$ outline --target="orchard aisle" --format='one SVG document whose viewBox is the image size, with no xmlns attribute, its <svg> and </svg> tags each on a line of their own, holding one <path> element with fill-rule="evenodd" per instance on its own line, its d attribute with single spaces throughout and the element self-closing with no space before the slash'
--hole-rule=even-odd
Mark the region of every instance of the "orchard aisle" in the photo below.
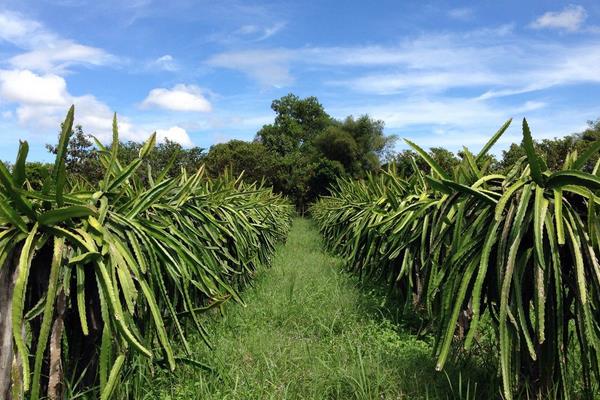
<svg viewBox="0 0 600 400">
<path fill-rule="evenodd" d="M 242 292 L 247 307 L 232 303 L 225 306 L 225 317 L 215 316 L 215 321 L 207 325 L 214 348 L 211 352 L 199 338 L 192 342 L 195 358 L 215 368 L 212 373 L 185 366 L 177 369 L 173 375 L 161 373 L 152 380 L 147 398 L 176 399 L 360 399 L 446 398 L 452 391 L 446 375 L 435 372 L 430 345 L 398 330 L 384 318 L 375 298 L 358 289 L 355 282 L 341 270 L 341 260 L 324 253 L 318 231 L 308 219 L 296 219 L 287 242 L 276 254 L 272 268 L 263 270 L 257 278 L 255 286 Z"/>
</svg>

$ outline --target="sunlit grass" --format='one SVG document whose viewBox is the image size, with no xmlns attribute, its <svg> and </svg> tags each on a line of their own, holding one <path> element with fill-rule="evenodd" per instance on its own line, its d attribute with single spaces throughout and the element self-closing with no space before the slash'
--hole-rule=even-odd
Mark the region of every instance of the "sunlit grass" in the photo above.
<svg viewBox="0 0 600 400">
<path fill-rule="evenodd" d="M 244 293 L 245 307 L 235 304 L 226 305 L 224 318 L 215 315 L 209 326 L 210 337 L 214 339 L 214 350 L 209 350 L 199 339 L 192 345 L 196 358 L 212 366 L 214 373 L 187 367 L 177 369 L 174 374 L 162 373 L 152 379 L 152 386 L 146 389 L 146 398 L 179 399 L 197 398 L 208 399 L 400 399 L 447 398 L 487 398 L 496 392 L 494 374 L 470 361 L 462 369 L 449 367 L 449 374 L 435 372 L 431 344 L 427 336 L 421 339 L 391 321 L 389 313 L 381 304 L 381 297 L 374 292 L 367 292 L 359 288 L 356 281 L 342 270 L 341 261 L 323 252 L 319 236 L 308 220 L 297 219 L 286 244 L 278 250 L 272 268 L 261 271 L 255 285 Z"/>
</svg>

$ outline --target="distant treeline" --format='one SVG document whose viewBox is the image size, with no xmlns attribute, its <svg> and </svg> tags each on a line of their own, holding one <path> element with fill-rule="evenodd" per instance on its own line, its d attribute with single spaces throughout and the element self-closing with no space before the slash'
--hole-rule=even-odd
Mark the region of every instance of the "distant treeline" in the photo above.
<svg viewBox="0 0 600 400">
<path fill-rule="evenodd" d="M 340 176 L 360 179 L 368 172 L 376 172 L 389 163 L 396 163 L 398 172 L 411 171 L 412 158 L 422 170 L 428 170 L 428 165 L 410 149 L 397 153 L 393 151 L 397 136 L 384 134 L 384 123 L 365 115 L 355 118 L 350 116 L 343 120 L 337 120 L 327 113 L 316 97 L 299 98 L 291 93 L 274 101 L 271 106 L 276 115 L 273 123 L 264 126 L 257 132 L 253 141 L 232 140 L 228 142 L 211 146 L 208 150 L 199 147 L 185 148 L 174 142 L 168 141 L 158 145 L 147 162 L 150 168 L 141 168 L 139 174 L 142 179 L 146 179 L 149 169 L 158 175 L 168 164 L 173 164 L 172 173 L 178 174 L 182 167 L 190 172 L 205 164 L 208 174 L 217 176 L 227 169 L 235 175 L 244 172 L 243 179 L 250 181 L 261 181 L 289 197 L 301 212 L 319 196 L 328 193 L 329 186 Z M 584 132 L 570 134 L 560 138 L 542 140 L 535 143 L 536 150 L 551 170 L 559 169 L 568 153 L 576 149 L 580 154 L 593 142 L 600 139 L 600 119 L 588 122 L 588 127 Z M 95 184 L 103 177 L 96 146 L 81 126 L 76 126 L 69 146 L 66 164 L 67 172 Z M 490 155 L 488 161 L 492 170 L 502 172 L 526 154 L 520 144 L 513 143 L 507 150 L 503 151 L 500 160 Z M 446 170 L 450 171 L 459 164 L 462 155 L 460 151 L 456 154 L 441 147 L 430 148 L 431 157 Z M 133 142 L 121 143 L 119 159 L 124 165 L 134 159 L 138 154 L 141 144 Z M 35 176 L 40 183 L 47 177 L 52 165 L 41 163 L 28 163 L 28 176 Z M 592 168 L 599 156 L 595 155 L 588 163 L 588 170 Z M 55 154 L 55 146 L 47 145 L 49 151 Z"/>
</svg>

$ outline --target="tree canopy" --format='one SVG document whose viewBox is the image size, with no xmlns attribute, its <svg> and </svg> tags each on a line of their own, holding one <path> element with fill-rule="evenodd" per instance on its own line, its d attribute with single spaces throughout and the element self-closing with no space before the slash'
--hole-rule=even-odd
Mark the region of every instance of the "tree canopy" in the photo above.
<svg viewBox="0 0 600 400">
<path fill-rule="evenodd" d="M 356 119 L 350 116 L 342 121 L 337 120 L 329 115 L 316 97 L 301 98 L 293 94 L 289 94 L 281 98 L 273 101 L 271 107 L 275 114 L 274 122 L 264 126 L 258 131 L 253 142 L 243 142 L 236 140 L 212 146 L 205 160 L 208 171 L 214 174 L 219 174 L 227 167 L 235 173 L 246 171 L 245 179 L 252 180 L 262 177 L 278 191 L 290 197 L 301 211 L 318 196 L 327 193 L 330 184 L 339 176 L 363 177 L 366 173 L 378 170 L 383 157 L 391 150 L 395 137 L 385 135 L 383 131 L 384 124 L 365 115 Z"/>
</svg>

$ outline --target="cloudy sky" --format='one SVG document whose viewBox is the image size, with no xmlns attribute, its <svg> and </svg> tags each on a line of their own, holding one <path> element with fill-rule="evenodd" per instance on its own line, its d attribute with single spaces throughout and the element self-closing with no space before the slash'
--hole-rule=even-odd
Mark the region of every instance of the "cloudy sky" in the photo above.
<svg viewBox="0 0 600 400">
<path fill-rule="evenodd" d="M 386 132 L 412 139 L 423 146 L 470 147 L 476 150 L 508 117 L 527 117 L 536 138 L 559 136 L 584 129 L 586 121 L 600 117 L 600 22 L 600 4 L 596 1 L 487 1 L 474 2 L 442 1 L 281 1 L 273 2 L 168 0 L 88 1 L 72 0 L 0 0 L 0 159 L 13 160 L 20 138 L 30 141 L 31 159 L 50 160 L 43 145 L 55 141 L 59 125 L 70 104 L 76 104 L 76 122 L 103 141 L 108 139 L 113 111 L 119 114 L 121 135 L 124 140 L 142 140 L 156 130 L 160 138 L 167 137 L 184 145 L 205 147 L 235 138 L 251 139 L 259 127 L 273 120 L 270 102 L 290 92 L 303 96 L 316 95 L 329 113 L 338 118 L 367 113 L 386 122 Z M 496 151 L 508 142 L 520 140 L 517 122 Z"/>
</svg>

